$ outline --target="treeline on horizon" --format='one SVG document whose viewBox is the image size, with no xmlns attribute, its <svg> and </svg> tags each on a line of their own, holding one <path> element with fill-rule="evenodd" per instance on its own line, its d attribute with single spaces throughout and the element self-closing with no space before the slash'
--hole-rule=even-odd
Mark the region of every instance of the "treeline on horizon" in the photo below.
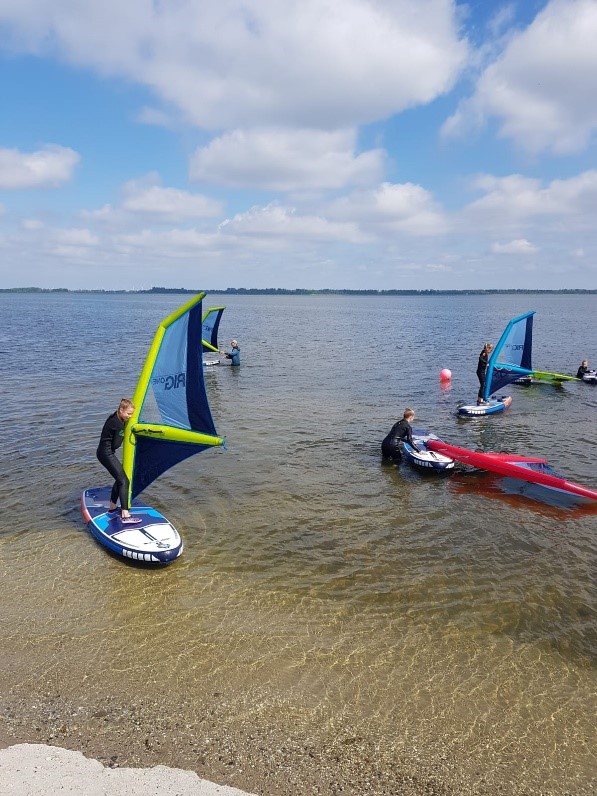
<svg viewBox="0 0 597 796">
<path fill-rule="evenodd" d="M 106 294 L 187 294 L 194 295 L 203 291 L 209 294 L 230 295 L 358 295 L 381 296 L 423 296 L 446 295 L 483 295 L 506 294 L 593 294 L 597 293 L 597 289 L 463 289 L 459 290 L 415 289 L 406 290 L 398 289 L 377 290 L 373 289 L 315 289 L 255 288 L 197 289 L 154 287 L 148 289 L 130 290 L 80 289 L 27 287 L 0 288 L 0 293 L 41 293 Z"/>
</svg>

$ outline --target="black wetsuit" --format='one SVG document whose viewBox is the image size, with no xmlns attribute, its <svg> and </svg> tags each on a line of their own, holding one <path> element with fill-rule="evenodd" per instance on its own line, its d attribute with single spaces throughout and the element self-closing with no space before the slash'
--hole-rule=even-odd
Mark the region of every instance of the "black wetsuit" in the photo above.
<svg viewBox="0 0 597 796">
<path fill-rule="evenodd" d="M 483 398 L 483 393 L 485 385 L 486 375 L 489 358 L 489 354 L 484 347 L 479 357 L 476 373 L 480 384 L 478 395 L 479 400 Z"/>
<path fill-rule="evenodd" d="M 586 367 L 581 364 L 578 369 L 576 376 L 576 378 L 580 379 L 591 369 L 588 367 Z"/>
<path fill-rule="evenodd" d="M 99 461 L 115 479 L 111 494 L 111 500 L 114 505 L 120 500 L 121 510 L 129 510 L 128 502 L 129 480 L 125 473 L 121 463 L 114 453 L 122 444 L 124 423 L 118 416 L 118 412 L 114 412 L 108 418 L 103 426 L 96 454 Z"/>
<path fill-rule="evenodd" d="M 405 419 L 400 419 L 392 428 L 388 434 L 384 439 L 381 446 L 382 454 L 385 458 L 391 458 L 399 461 L 401 457 L 399 445 L 400 441 L 406 442 L 411 445 L 414 449 L 419 451 L 413 441 L 412 434 L 412 428 L 409 422 Z"/>
</svg>

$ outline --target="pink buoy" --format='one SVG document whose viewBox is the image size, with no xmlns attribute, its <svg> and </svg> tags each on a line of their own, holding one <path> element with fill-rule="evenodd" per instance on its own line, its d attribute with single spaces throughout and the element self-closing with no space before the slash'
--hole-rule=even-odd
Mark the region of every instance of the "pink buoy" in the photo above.
<svg viewBox="0 0 597 796">
<path fill-rule="evenodd" d="M 451 375 L 451 370 L 447 368 L 445 368 L 441 370 L 439 375 L 440 381 L 445 382 L 450 381 L 451 379 L 452 373 Z"/>
</svg>

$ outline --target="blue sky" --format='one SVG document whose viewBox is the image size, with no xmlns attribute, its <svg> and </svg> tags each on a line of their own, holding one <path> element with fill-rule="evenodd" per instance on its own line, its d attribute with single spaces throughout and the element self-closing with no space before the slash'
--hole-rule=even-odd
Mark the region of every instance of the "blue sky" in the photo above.
<svg viewBox="0 0 597 796">
<path fill-rule="evenodd" d="M 163 286 L 209 289 L 248 287 L 382 289 L 597 288 L 597 0 L 469 0 L 117 0 L 0 0 L 0 287 L 24 286 L 123 289 Z"/>
</svg>

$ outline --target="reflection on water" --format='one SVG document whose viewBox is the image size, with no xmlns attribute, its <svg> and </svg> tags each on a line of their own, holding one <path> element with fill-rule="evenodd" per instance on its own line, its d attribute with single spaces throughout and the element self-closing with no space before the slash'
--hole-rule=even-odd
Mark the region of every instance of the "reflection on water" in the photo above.
<svg viewBox="0 0 597 796">
<path fill-rule="evenodd" d="M 7 689 L 58 691 L 91 702 L 109 692 L 125 702 L 142 687 L 160 695 L 160 711 L 182 716 L 202 694 L 225 691 L 232 707 L 223 722 L 269 722 L 317 742 L 342 728 L 385 744 L 398 758 L 423 745 L 470 781 L 482 775 L 503 787 L 512 782 L 556 793 L 589 793 L 595 770 L 597 691 L 597 516 L 591 509 L 559 507 L 521 494 L 489 474 L 428 478 L 408 468 L 381 465 L 378 444 L 408 404 L 417 410 L 417 424 L 463 446 L 546 457 L 570 479 L 596 487 L 593 457 L 597 394 L 590 384 L 513 386 L 514 404 L 503 416 L 462 421 L 454 415 L 455 404 L 476 392 L 476 351 L 486 338 L 497 338 L 508 318 L 535 307 L 536 366 L 563 373 L 572 371 L 597 341 L 597 329 L 585 323 L 593 297 L 566 296 L 410 298 L 254 297 L 227 299 L 221 333 L 239 339 L 244 356 L 241 369 L 211 368 L 204 375 L 218 432 L 227 438 L 228 451 L 210 451 L 180 465 L 153 485 L 146 496 L 181 530 L 186 551 L 174 565 L 154 571 L 128 566 L 99 549 L 83 526 L 78 505 L 80 491 L 105 479 L 93 455 L 101 424 L 123 395 L 130 394 L 157 322 L 181 302 L 174 296 L 0 296 L 9 334 L 0 362 L 5 398 L 2 410 L 11 464 L 0 473 L 0 580 L 5 596 L 1 664 Z M 442 389 L 437 376 L 443 366 L 453 370 L 451 389 Z M 573 348 L 583 338 L 586 351 Z"/>
</svg>

